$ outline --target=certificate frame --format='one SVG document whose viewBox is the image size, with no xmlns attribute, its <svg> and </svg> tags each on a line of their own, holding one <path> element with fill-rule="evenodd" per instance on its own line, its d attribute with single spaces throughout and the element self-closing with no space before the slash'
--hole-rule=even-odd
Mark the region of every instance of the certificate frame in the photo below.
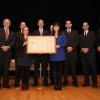
<svg viewBox="0 0 100 100">
<path fill-rule="evenodd" d="M 56 47 L 55 49 L 56 43 L 56 37 L 54 36 L 28 36 L 27 40 L 27 44 L 26 53 L 29 54 L 49 54 L 56 53 Z"/>
</svg>

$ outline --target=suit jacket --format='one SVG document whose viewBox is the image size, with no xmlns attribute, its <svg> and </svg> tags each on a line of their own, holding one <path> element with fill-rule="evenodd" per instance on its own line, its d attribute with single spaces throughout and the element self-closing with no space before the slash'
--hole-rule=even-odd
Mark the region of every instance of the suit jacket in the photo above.
<svg viewBox="0 0 100 100">
<path fill-rule="evenodd" d="M 14 46 L 15 42 L 15 36 L 14 31 L 13 33 L 10 29 L 9 32 L 8 40 L 6 41 L 5 31 L 4 28 L 0 28 L 0 55 L 2 55 L 6 53 L 7 56 L 11 56 L 12 52 L 12 47 Z M 1 47 L 3 46 L 9 46 L 11 48 L 6 52 L 4 52 Z"/>
<path fill-rule="evenodd" d="M 24 35 L 20 32 L 22 31 L 19 31 L 15 33 L 15 39 L 16 37 L 15 46 L 17 42 L 17 40 L 21 37 L 19 36 Z M 17 50 L 15 48 L 15 55 L 17 58 Z"/>
<path fill-rule="evenodd" d="M 43 36 L 49 36 L 49 34 L 50 36 L 49 31 L 43 29 L 42 37 Z M 39 30 L 37 30 L 33 32 L 33 36 L 40 36 L 40 34 Z"/>
<path fill-rule="evenodd" d="M 100 27 L 97 31 L 96 36 L 96 43 L 97 47 L 100 46 Z"/>
<path fill-rule="evenodd" d="M 71 30 L 70 36 L 69 34 L 66 29 L 65 31 L 61 32 L 65 34 L 67 41 L 68 44 L 66 48 L 67 49 L 67 47 L 71 46 L 73 49 L 73 51 L 69 53 L 67 53 L 67 51 L 66 49 L 66 53 L 70 55 L 73 56 L 77 56 L 77 48 L 79 37 L 78 36 L 78 32 L 74 30 Z"/>
<path fill-rule="evenodd" d="M 15 47 L 16 52 L 16 56 L 19 57 L 23 57 L 24 55 L 24 49 L 26 49 L 26 46 L 23 46 L 23 44 L 25 41 L 23 35 L 22 35 L 17 39 Z M 32 56 L 33 58 L 33 55 L 29 54 L 31 58 Z"/>
<path fill-rule="evenodd" d="M 95 33 L 92 31 L 88 31 L 87 35 L 88 36 L 84 37 L 84 32 L 79 35 L 79 45 L 80 49 L 84 48 L 88 48 L 89 50 L 87 54 L 83 53 L 81 50 L 80 55 L 83 56 L 84 54 L 87 55 L 96 55 L 95 46 Z"/>
<path fill-rule="evenodd" d="M 60 47 L 60 49 L 59 47 L 56 51 L 56 54 L 51 54 L 50 57 L 50 61 L 59 61 L 66 60 L 65 50 L 66 44 L 67 46 L 67 41 L 65 35 L 63 34 L 59 35 L 58 34 L 58 38 L 56 38 L 56 44 L 61 46 Z"/>
<path fill-rule="evenodd" d="M 15 33 L 15 37 L 17 38 L 21 35 L 22 35 L 21 31 L 19 31 Z"/>
</svg>

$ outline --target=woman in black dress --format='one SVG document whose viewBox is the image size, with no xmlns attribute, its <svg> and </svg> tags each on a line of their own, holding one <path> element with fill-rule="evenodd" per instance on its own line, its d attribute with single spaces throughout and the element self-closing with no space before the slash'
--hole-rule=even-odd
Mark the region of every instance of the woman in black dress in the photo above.
<svg viewBox="0 0 100 100">
<path fill-rule="evenodd" d="M 27 38 L 29 34 L 29 30 L 28 27 L 25 27 L 23 30 L 23 35 L 21 35 L 17 41 L 16 46 L 16 50 L 18 51 L 17 54 L 17 64 L 20 68 L 20 73 L 22 82 L 22 86 L 21 90 L 28 90 L 29 89 L 29 85 L 30 71 L 30 67 L 33 63 L 33 59 L 32 55 L 30 55 L 26 54 L 26 48 L 27 42 Z"/>
</svg>

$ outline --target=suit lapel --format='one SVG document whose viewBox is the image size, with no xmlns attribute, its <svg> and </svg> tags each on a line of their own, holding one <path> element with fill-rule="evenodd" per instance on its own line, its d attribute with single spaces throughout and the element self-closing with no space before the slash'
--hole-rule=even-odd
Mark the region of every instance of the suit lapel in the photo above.
<svg viewBox="0 0 100 100">
<path fill-rule="evenodd" d="M 10 39 L 11 35 L 11 33 L 9 29 L 9 33 L 7 41 Z"/>
<path fill-rule="evenodd" d="M 3 28 L 3 35 L 6 42 L 6 38 L 5 31 Z M 10 39 L 11 35 L 11 33 L 9 29 L 9 33 L 7 41 Z"/>
<path fill-rule="evenodd" d="M 66 29 L 66 35 L 68 42 L 70 37 L 68 31 Z"/>
<path fill-rule="evenodd" d="M 40 36 L 40 33 L 38 28 L 37 33 L 37 35 Z"/>
<path fill-rule="evenodd" d="M 70 33 L 67 34 L 70 36 L 73 34 L 72 31 L 72 29 Z"/>
<path fill-rule="evenodd" d="M 87 37 L 88 39 L 89 33 L 89 32 L 88 30 Z"/>
<path fill-rule="evenodd" d="M 43 32 L 42 35 L 44 35 L 45 31 L 43 28 Z"/>
<path fill-rule="evenodd" d="M 3 32 L 3 37 L 6 42 L 6 37 L 4 28 L 3 27 L 3 31 L 2 34 Z"/>
</svg>

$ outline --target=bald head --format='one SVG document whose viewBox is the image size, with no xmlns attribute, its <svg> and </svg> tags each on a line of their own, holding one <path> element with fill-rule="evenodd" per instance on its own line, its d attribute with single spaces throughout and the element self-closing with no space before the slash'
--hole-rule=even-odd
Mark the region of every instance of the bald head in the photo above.
<svg viewBox="0 0 100 100">
<path fill-rule="evenodd" d="M 11 24 L 11 23 L 10 19 L 7 18 L 3 20 L 3 25 L 5 28 L 9 28 Z"/>
</svg>

